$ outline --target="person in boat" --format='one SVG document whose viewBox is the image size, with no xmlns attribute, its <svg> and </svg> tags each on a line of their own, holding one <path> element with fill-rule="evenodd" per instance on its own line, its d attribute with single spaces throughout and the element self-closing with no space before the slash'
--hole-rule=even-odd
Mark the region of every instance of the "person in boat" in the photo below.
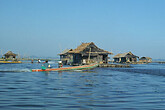
<svg viewBox="0 0 165 110">
<path fill-rule="evenodd" d="M 51 68 L 50 63 L 49 65 L 48 60 L 46 60 L 43 64 L 41 68 L 44 70 L 48 68 Z"/>
<path fill-rule="evenodd" d="M 58 68 L 62 68 L 63 66 L 63 65 L 62 61 L 58 61 Z"/>
<path fill-rule="evenodd" d="M 31 63 L 33 63 L 33 59 L 32 58 Z"/>
<path fill-rule="evenodd" d="M 41 63 L 41 61 L 42 60 L 38 59 L 38 63 Z"/>
</svg>

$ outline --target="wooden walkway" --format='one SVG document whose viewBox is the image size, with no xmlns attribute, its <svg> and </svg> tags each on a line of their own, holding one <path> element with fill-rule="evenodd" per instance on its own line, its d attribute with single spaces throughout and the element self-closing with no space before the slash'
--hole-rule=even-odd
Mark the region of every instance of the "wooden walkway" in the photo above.
<svg viewBox="0 0 165 110">
<path fill-rule="evenodd" d="M 107 67 L 120 68 L 130 68 L 132 66 L 128 65 L 118 64 L 99 64 L 99 67 Z"/>
</svg>

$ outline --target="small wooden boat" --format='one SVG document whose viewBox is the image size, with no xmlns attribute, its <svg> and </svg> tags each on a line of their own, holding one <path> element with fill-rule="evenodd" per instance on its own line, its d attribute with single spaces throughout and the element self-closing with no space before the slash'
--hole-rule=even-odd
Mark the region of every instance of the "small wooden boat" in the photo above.
<svg viewBox="0 0 165 110">
<path fill-rule="evenodd" d="M 0 64 L 16 64 L 23 63 L 21 61 L 0 61 Z"/>
<path fill-rule="evenodd" d="M 35 72 L 49 71 L 66 71 L 77 70 L 90 69 L 94 68 L 98 66 L 98 63 L 94 63 L 94 64 L 87 65 L 79 66 L 68 67 L 58 68 L 53 68 L 42 70 L 44 69 L 33 69 L 30 71 Z"/>
</svg>

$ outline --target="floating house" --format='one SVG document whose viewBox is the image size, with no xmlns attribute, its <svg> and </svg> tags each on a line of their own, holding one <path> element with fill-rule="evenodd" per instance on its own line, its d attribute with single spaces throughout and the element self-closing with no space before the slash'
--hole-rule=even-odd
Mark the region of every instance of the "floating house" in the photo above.
<svg viewBox="0 0 165 110">
<path fill-rule="evenodd" d="M 13 53 L 12 51 L 8 51 L 5 55 L 4 53 L 5 59 L 15 59 L 17 55 L 18 54 Z"/>
<path fill-rule="evenodd" d="M 141 57 L 139 60 L 139 62 L 147 63 L 151 63 L 152 62 L 152 58 L 148 57 Z"/>
<path fill-rule="evenodd" d="M 108 63 L 108 57 L 109 59 L 108 55 L 112 55 L 114 53 L 106 51 L 97 47 L 93 42 L 89 42 L 91 43 L 83 43 L 75 49 L 71 49 L 63 52 L 63 53 L 60 54 L 60 59 L 64 62 L 66 62 L 66 64 L 78 65 L 87 64 L 93 63 L 100 62 Z"/>
<path fill-rule="evenodd" d="M 130 52 L 126 52 L 128 53 L 117 54 L 117 55 L 113 57 L 114 61 L 114 62 L 119 63 L 132 63 L 137 62 L 137 58 L 139 58 L 139 57 L 135 55 Z"/>
</svg>

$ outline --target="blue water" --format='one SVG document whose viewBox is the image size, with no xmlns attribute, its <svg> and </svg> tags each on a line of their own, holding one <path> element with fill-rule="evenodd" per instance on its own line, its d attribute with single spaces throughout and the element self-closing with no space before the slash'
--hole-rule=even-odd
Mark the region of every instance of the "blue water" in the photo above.
<svg viewBox="0 0 165 110">
<path fill-rule="evenodd" d="M 119 110 L 155 110 L 165 110 L 165 64 L 156 64 L 136 65 L 132 65 L 132 68 L 96 68 L 92 70 L 87 71 L 57 72 L 30 72 L 30 68 L 40 68 L 41 64 L 33 63 L 35 64 L 27 63 L 21 64 L 10 64 L 0 65 L 0 109 L 3 110 L 59 110 L 57 109 L 64 110 L 68 109 L 73 110 Z M 56 62 L 51 61 L 51 66 L 57 67 Z"/>
</svg>

